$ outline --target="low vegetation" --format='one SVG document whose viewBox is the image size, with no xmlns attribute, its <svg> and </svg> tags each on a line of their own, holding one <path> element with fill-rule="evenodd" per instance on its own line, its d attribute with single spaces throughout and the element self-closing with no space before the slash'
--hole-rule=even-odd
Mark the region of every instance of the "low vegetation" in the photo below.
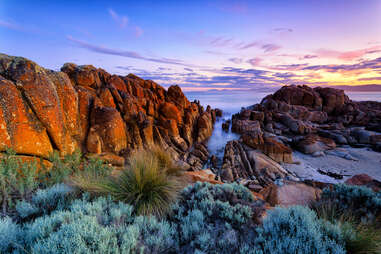
<svg viewBox="0 0 381 254">
<path fill-rule="evenodd" d="M 367 188 L 339 185 L 324 190 L 321 199 L 308 208 L 299 206 L 284 208 L 278 207 L 266 212 L 264 220 L 258 219 L 264 214 L 262 201 L 253 199 L 251 192 L 240 184 L 213 185 L 208 183 L 197 183 L 184 188 L 183 171 L 171 160 L 169 155 L 156 148 L 146 151 L 141 151 L 131 156 L 125 169 L 115 174 L 107 165 L 96 159 L 84 160 L 79 153 L 63 159 L 56 155 L 51 156 L 55 172 L 39 170 L 36 164 L 25 163 L 16 159 L 13 153 L 9 152 L 0 160 L 3 214 L 0 218 L 0 253 L 250 253 L 254 254 L 277 253 L 381 253 L 380 244 L 381 240 L 380 227 L 377 223 L 380 215 L 380 195 Z"/>
</svg>

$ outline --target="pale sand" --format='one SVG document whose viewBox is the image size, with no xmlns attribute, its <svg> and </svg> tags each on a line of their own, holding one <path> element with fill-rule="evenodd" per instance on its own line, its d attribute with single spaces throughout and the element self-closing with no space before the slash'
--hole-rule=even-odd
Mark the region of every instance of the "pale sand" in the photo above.
<svg viewBox="0 0 381 254">
<path fill-rule="evenodd" d="M 293 161 L 300 161 L 300 165 L 294 164 L 282 164 L 283 167 L 296 176 L 303 180 L 306 179 L 310 179 L 330 183 L 337 183 L 342 182 L 354 175 L 359 174 L 366 174 L 381 182 L 381 153 L 375 152 L 367 148 L 361 148 L 341 147 L 334 150 L 328 151 L 325 156 L 319 157 L 315 157 L 295 151 L 293 153 Z M 343 179 L 338 179 L 318 173 L 319 169 L 326 172 L 327 171 L 340 174 L 345 175 Z M 356 161 L 350 159 L 358 159 Z"/>
</svg>

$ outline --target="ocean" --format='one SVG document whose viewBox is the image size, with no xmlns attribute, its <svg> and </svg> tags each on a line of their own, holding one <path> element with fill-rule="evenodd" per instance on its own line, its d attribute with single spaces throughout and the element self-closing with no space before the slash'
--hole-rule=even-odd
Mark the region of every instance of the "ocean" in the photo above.
<svg viewBox="0 0 381 254">
<path fill-rule="evenodd" d="M 241 107 L 246 107 L 258 103 L 266 96 L 271 93 L 267 92 L 241 91 L 220 91 L 198 92 L 191 91 L 193 92 L 184 92 L 187 97 L 190 101 L 199 100 L 201 104 L 205 107 L 209 105 L 213 108 L 219 108 L 223 110 L 223 116 L 216 121 L 213 133 L 208 142 L 208 149 L 211 155 L 216 155 L 220 164 L 224 153 L 224 148 L 227 142 L 231 140 L 238 139 L 240 136 L 230 131 L 228 132 L 223 131 L 221 126 L 224 121 L 231 118 L 232 115 L 240 111 Z M 381 92 L 346 92 L 350 99 L 357 101 L 372 100 L 381 102 Z"/>
</svg>

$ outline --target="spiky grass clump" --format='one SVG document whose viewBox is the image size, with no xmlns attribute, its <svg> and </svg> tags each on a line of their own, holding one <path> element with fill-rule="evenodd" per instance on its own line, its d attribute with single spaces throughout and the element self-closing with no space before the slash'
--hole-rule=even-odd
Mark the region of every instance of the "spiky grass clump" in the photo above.
<svg viewBox="0 0 381 254">
<path fill-rule="evenodd" d="M 96 195 L 110 195 L 116 200 L 132 205 L 135 209 L 135 212 L 140 215 L 148 215 L 153 214 L 158 216 L 162 216 L 167 213 L 170 208 L 170 204 L 176 200 L 184 185 L 182 168 L 176 165 L 171 158 L 169 154 L 156 147 L 148 150 L 140 150 L 131 155 L 126 166 L 122 171 L 115 175 L 97 175 L 93 173 L 86 175 L 73 176 L 73 185 L 84 191 L 92 193 Z"/>
</svg>

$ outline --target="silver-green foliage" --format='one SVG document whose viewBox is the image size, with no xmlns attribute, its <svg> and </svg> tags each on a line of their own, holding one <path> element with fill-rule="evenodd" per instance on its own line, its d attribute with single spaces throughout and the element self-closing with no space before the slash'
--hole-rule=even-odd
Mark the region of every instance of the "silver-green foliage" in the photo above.
<svg viewBox="0 0 381 254">
<path fill-rule="evenodd" d="M 246 243 L 250 243 L 250 239 L 255 234 L 252 218 L 253 213 L 252 208 L 254 202 L 250 191 L 241 185 L 235 184 L 214 185 L 207 183 L 201 183 L 199 182 L 184 189 L 181 195 L 181 200 L 173 208 L 173 213 L 171 219 L 178 228 L 179 242 L 182 253 L 237 253 Z"/>
<path fill-rule="evenodd" d="M 19 250 L 22 245 L 21 240 L 22 235 L 22 231 L 19 226 L 15 223 L 8 217 L 3 217 L 5 218 L 0 218 L 0 253 L 11 253 L 12 251 Z"/>
<path fill-rule="evenodd" d="M 374 220 L 376 216 L 381 216 L 381 192 L 376 193 L 369 188 L 362 186 L 354 186 L 342 184 L 338 184 L 333 186 L 329 188 L 324 189 L 322 195 L 321 202 L 328 201 L 332 203 L 337 206 L 340 210 L 345 211 L 350 211 L 352 215 L 365 222 Z"/>
<path fill-rule="evenodd" d="M 314 212 L 306 207 L 298 206 L 287 208 L 276 208 L 268 212 L 268 216 L 264 219 L 262 227 L 257 228 L 258 236 L 255 240 L 256 249 L 262 250 L 257 253 L 278 253 L 291 254 L 295 253 L 328 254 L 341 254 L 346 253 L 343 246 L 344 244 L 342 234 L 339 227 L 323 220 L 319 220 Z"/>
<path fill-rule="evenodd" d="M 17 203 L 16 210 L 21 218 L 25 219 L 31 216 L 44 215 L 49 213 L 54 210 L 60 210 L 68 206 L 70 202 L 74 197 L 74 190 L 70 186 L 60 183 L 46 189 L 39 189 L 34 193 L 29 201 L 23 200 Z"/>
<path fill-rule="evenodd" d="M 33 253 L 163 253 L 163 252 L 176 249 L 176 232 L 169 222 L 159 221 L 154 217 L 136 217 L 132 216 L 133 210 L 131 206 L 120 202 L 116 203 L 109 199 L 103 197 L 91 202 L 85 198 L 73 202 L 67 210 L 53 212 L 50 216 L 45 216 L 38 218 L 32 223 L 26 225 L 24 230 L 25 240 L 25 246 Z"/>
</svg>

